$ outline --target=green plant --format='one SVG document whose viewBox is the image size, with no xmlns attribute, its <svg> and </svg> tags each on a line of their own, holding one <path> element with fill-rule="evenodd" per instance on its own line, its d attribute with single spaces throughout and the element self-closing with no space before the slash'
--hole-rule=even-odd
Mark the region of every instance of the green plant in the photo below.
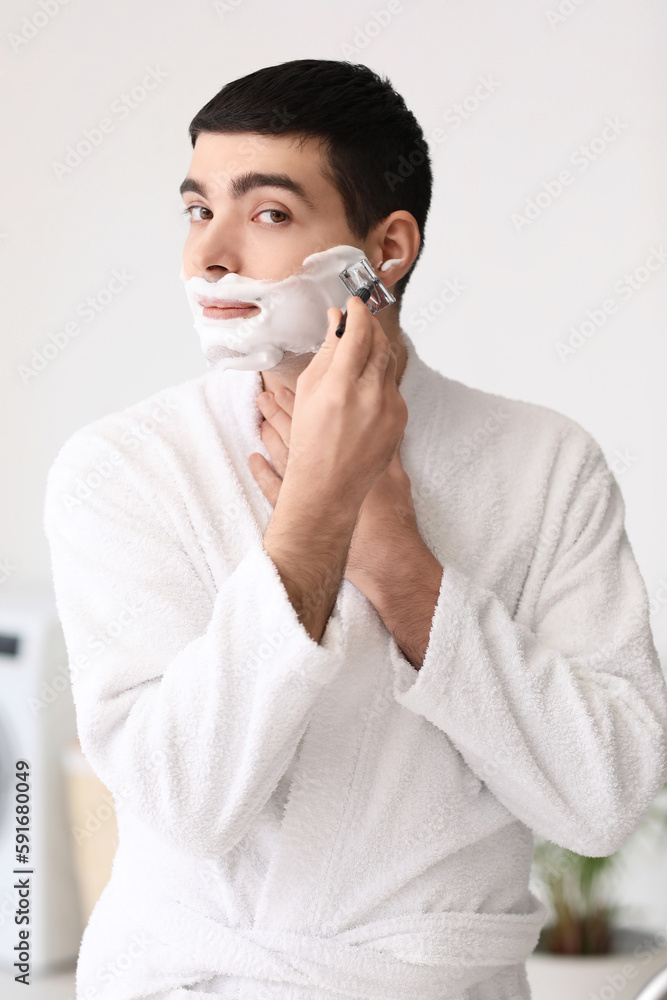
<svg viewBox="0 0 667 1000">
<path fill-rule="evenodd" d="M 609 879 L 623 861 L 623 854 L 630 840 L 640 833 L 645 837 L 662 837 L 667 829 L 667 782 L 643 817 L 639 826 L 618 851 L 606 857 L 589 857 L 578 854 L 549 841 L 536 837 L 533 865 L 534 874 L 543 888 L 553 914 L 552 921 L 543 928 L 535 951 L 567 955 L 597 955 L 613 952 L 614 931 L 618 924 L 618 918 L 627 908 L 612 902 L 609 896 Z"/>
</svg>

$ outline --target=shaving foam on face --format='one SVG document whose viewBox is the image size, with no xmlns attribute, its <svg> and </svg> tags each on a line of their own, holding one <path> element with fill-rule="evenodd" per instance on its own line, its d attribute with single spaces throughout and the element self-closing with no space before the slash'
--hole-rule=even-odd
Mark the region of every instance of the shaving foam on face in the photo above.
<svg viewBox="0 0 667 1000">
<path fill-rule="evenodd" d="M 197 276 L 186 280 L 182 266 L 180 274 L 194 318 L 194 326 L 199 336 L 202 350 L 209 364 L 217 367 L 259 371 L 272 369 L 282 360 L 286 352 L 295 354 L 316 353 L 325 339 L 327 323 L 327 309 L 331 307 L 344 308 L 350 293 L 339 277 L 340 273 L 364 257 L 364 251 L 348 245 L 341 245 L 307 256 L 296 273 L 280 281 L 247 278 L 233 273 L 227 274 L 214 283 Z M 251 303 L 262 310 L 253 316 L 219 319 L 205 318 L 199 297 Z"/>
</svg>

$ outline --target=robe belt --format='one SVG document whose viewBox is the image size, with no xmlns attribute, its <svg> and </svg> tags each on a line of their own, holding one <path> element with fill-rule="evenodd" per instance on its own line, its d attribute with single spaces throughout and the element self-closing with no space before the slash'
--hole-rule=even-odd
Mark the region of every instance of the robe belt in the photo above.
<svg viewBox="0 0 667 1000">
<path fill-rule="evenodd" d="M 369 922 L 332 936 L 314 936 L 291 931 L 267 928 L 239 929 L 226 926 L 168 897 L 160 900 L 151 893 L 150 904 L 138 901 L 132 915 L 140 915 L 153 934 L 176 951 L 186 953 L 188 967 L 201 964 L 201 976 L 193 982 L 224 974 L 280 984 L 332 991 L 333 995 L 364 1000 L 405 1000 L 406 996 L 419 996 L 421 1000 L 444 1000 L 448 997 L 459 998 L 463 990 L 496 974 L 503 967 L 525 962 L 537 943 L 548 910 L 531 894 L 534 907 L 528 914 L 463 912 L 413 913 Z"/>
</svg>

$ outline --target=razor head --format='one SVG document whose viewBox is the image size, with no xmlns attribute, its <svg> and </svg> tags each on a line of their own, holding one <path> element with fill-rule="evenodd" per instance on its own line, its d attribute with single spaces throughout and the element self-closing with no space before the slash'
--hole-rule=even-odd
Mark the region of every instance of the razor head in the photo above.
<svg viewBox="0 0 667 1000">
<path fill-rule="evenodd" d="M 352 296 L 356 295 L 365 286 L 371 286 L 371 293 L 366 303 L 373 315 L 397 300 L 387 289 L 366 257 L 362 257 L 359 261 L 339 273 L 339 277 Z"/>
</svg>

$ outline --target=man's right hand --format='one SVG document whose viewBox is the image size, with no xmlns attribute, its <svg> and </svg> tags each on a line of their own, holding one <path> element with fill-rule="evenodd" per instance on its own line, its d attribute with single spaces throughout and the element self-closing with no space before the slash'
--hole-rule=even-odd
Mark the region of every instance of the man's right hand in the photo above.
<svg viewBox="0 0 667 1000">
<path fill-rule="evenodd" d="M 408 410 L 396 383 L 396 357 L 380 324 L 356 295 L 348 299 L 346 329 L 341 339 L 334 334 L 343 313 L 334 306 L 328 310 L 329 325 L 324 343 L 297 380 L 290 432 L 288 458 L 276 504 L 263 538 L 264 549 L 275 563 L 295 611 L 312 638 L 319 643 L 336 600 L 358 514 L 368 491 L 390 464 L 400 444 L 407 421 Z"/>
<path fill-rule="evenodd" d="M 396 383 L 396 356 L 378 320 L 357 296 L 348 298 L 346 328 L 341 339 L 334 334 L 342 315 L 341 310 L 331 307 L 327 313 L 329 324 L 325 340 L 314 357 L 297 379 L 290 434 L 289 455 L 282 488 L 298 483 L 300 493 L 311 498 L 315 493 L 326 506 L 328 500 L 335 504 L 343 498 L 358 509 L 375 480 L 384 473 L 398 449 L 407 422 L 408 410 Z"/>
</svg>

